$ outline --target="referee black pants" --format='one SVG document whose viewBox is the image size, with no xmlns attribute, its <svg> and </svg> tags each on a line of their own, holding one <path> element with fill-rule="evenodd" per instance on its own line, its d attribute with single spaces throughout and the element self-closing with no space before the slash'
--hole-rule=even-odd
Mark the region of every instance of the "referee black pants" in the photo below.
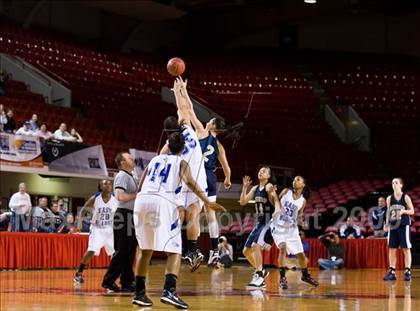
<svg viewBox="0 0 420 311">
<path fill-rule="evenodd" d="M 110 265 L 104 277 L 102 285 L 104 287 L 111 286 L 120 276 L 120 283 L 123 289 L 129 286 L 133 286 L 134 280 L 133 264 L 136 252 L 137 244 L 135 233 L 133 218 L 133 212 L 126 209 L 117 209 L 117 210 L 114 216 L 114 244 L 115 252 L 111 260 Z"/>
</svg>

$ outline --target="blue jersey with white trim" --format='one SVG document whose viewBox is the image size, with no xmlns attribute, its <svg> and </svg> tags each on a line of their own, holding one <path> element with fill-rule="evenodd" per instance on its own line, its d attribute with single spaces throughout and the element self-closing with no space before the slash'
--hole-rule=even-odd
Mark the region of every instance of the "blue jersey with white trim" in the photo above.
<svg viewBox="0 0 420 311">
<path fill-rule="evenodd" d="M 254 199 L 255 201 L 255 209 L 258 216 L 258 220 L 260 223 L 264 223 L 271 219 L 271 217 L 274 212 L 275 208 L 271 203 L 269 199 L 269 195 L 265 188 L 266 186 L 265 184 L 261 189 L 259 185 L 258 185 L 255 191 L 255 195 Z"/>
<path fill-rule="evenodd" d="M 206 137 L 199 140 L 204 160 L 204 166 L 206 170 L 210 170 L 213 171 L 216 169 L 218 157 L 219 155 L 219 151 L 217 138 L 210 133 L 208 133 L 210 134 Z"/>
<path fill-rule="evenodd" d="M 402 215 L 400 219 L 398 217 L 398 212 L 402 211 L 403 210 L 407 210 L 407 205 L 405 201 L 405 193 L 403 193 L 399 201 L 396 199 L 394 194 L 391 195 L 390 204 L 390 218 L 389 220 L 390 224 L 395 226 L 398 222 L 399 221 L 400 222 L 400 226 L 403 226 L 410 225 L 410 216 L 406 214 Z"/>
</svg>

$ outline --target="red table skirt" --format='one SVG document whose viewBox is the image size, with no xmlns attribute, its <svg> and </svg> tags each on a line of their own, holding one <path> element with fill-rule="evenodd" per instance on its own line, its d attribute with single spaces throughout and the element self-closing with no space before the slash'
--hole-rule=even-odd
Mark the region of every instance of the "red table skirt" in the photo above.
<svg viewBox="0 0 420 311">
<path fill-rule="evenodd" d="M 385 239 L 359 239 L 357 240 L 341 240 L 344 244 L 346 249 L 345 262 L 345 267 L 350 269 L 369 268 L 379 268 L 384 269 L 389 268 L 387 240 Z M 318 267 L 318 258 L 327 258 L 327 249 L 322 245 L 318 239 L 306 239 L 310 246 L 308 255 L 309 265 L 311 267 Z M 270 251 L 265 251 L 263 256 L 264 264 L 278 266 L 277 261 L 279 251 L 277 247 L 273 246 Z M 401 250 L 397 250 L 397 266 L 399 269 L 403 268 L 403 255 Z"/>
<path fill-rule="evenodd" d="M 73 268 L 78 267 L 88 245 L 88 235 L 72 234 L 27 233 L 0 232 L 0 269 L 26 269 L 49 268 Z M 107 267 L 111 258 L 106 255 L 103 249 L 99 256 L 94 256 L 91 260 L 89 265 L 94 268 Z"/>
<path fill-rule="evenodd" d="M 87 248 L 88 240 L 88 235 L 84 235 L 31 233 L 22 233 L 0 232 L 0 269 L 26 269 L 49 268 L 74 268 L 78 266 Z M 349 268 L 375 268 L 386 269 L 388 266 L 388 251 L 386 239 L 367 239 L 365 240 L 342 240 L 346 247 L 345 267 Z M 309 255 L 309 267 L 317 267 L 317 262 L 319 258 L 326 258 L 327 254 L 326 248 L 322 246 L 318 239 L 307 239 L 310 246 Z M 107 267 L 110 259 L 102 249 L 100 256 L 94 256 L 90 262 L 90 267 L 96 268 Z M 277 266 L 278 250 L 275 246 L 269 251 L 264 252 L 264 263 L 267 264 Z M 200 246 L 204 252 L 208 247 L 208 236 L 202 236 Z M 403 268 L 402 252 L 398 250 L 398 268 Z"/>
</svg>

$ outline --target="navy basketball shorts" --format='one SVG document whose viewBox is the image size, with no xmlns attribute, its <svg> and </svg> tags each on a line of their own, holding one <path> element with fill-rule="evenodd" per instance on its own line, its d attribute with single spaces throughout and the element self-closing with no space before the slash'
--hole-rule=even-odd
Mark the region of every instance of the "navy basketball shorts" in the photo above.
<svg viewBox="0 0 420 311">
<path fill-rule="evenodd" d="M 254 227 L 248 236 L 244 246 L 248 248 L 251 248 L 253 243 L 257 243 L 260 236 L 266 225 L 266 223 L 265 222 L 257 221 L 257 222 L 254 226 Z"/>
<path fill-rule="evenodd" d="M 207 182 L 208 196 L 211 202 L 215 202 L 216 201 L 217 191 L 217 177 L 214 171 L 210 170 L 206 170 Z"/>
<path fill-rule="evenodd" d="M 389 234 L 388 235 L 388 244 L 389 248 L 411 248 L 410 233 L 410 226 L 406 225 L 403 225 L 395 229 L 390 230 Z"/>
</svg>

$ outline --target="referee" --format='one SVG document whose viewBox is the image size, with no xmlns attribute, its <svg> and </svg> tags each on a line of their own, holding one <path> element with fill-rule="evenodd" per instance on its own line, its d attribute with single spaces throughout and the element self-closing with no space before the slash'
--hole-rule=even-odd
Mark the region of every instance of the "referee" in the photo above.
<svg viewBox="0 0 420 311">
<path fill-rule="evenodd" d="M 125 152 L 121 152 L 116 155 L 115 161 L 119 171 L 114 180 L 114 192 L 115 196 L 118 201 L 118 206 L 114 218 L 114 244 L 115 252 L 111 260 L 110 265 L 105 275 L 101 286 L 106 289 L 108 293 L 120 291 L 127 292 L 134 292 L 134 282 L 133 263 L 136 251 L 137 243 L 133 220 L 133 214 L 134 204 L 137 192 L 137 184 L 131 173 L 135 169 L 135 164 L 134 160 L 130 154 Z M 120 276 L 121 289 L 114 283 Z"/>
</svg>

